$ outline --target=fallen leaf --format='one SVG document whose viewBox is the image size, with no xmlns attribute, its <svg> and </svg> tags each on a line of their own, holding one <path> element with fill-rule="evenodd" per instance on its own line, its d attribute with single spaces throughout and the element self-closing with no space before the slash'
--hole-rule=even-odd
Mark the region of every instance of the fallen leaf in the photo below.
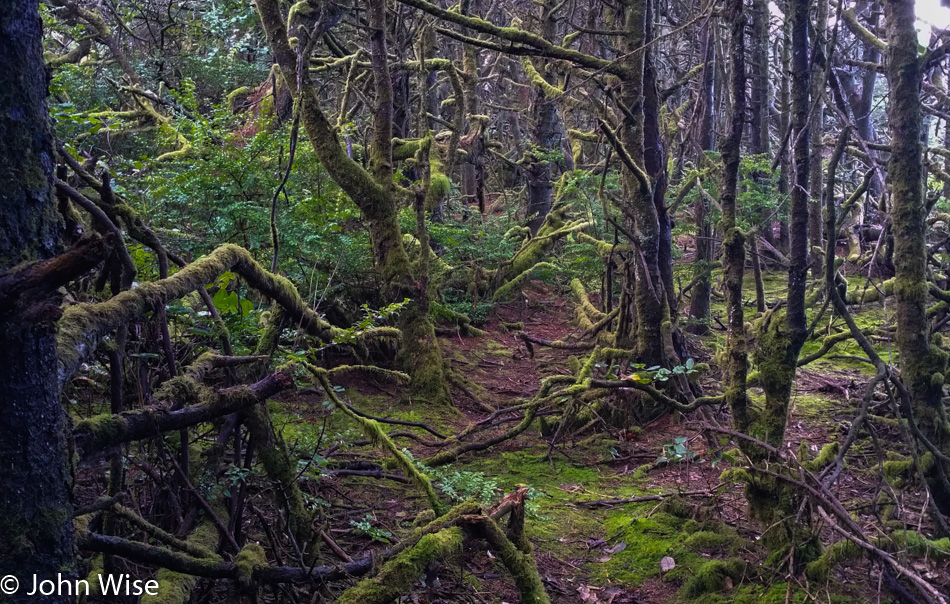
<svg viewBox="0 0 950 604">
<path fill-rule="evenodd" d="M 627 546 L 625 542 L 620 542 L 614 546 L 605 550 L 606 553 L 613 554 L 618 553 L 625 550 Z"/>
<path fill-rule="evenodd" d="M 587 585 L 581 585 L 577 590 L 581 598 L 581 602 L 588 602 L 593 603 L 598 602 L 598 598 L 596 594 L 591 592 L 591 587 Z"/>
</svg>

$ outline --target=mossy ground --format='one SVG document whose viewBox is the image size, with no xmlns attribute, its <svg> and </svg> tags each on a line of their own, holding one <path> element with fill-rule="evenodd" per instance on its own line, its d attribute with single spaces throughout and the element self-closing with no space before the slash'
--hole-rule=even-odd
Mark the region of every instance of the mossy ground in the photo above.
<svg viewBox="0 0 950 604">
<path fill-rule="evenodd" d="M 706 498 L 690 498 L 593 508 L 582 506 L 583 502 L 714 487 L 725 462 L 714 468 L 709 461 L 718 455 L 677 422 L 666 418 L 644 430 L 632 424 L 626 431 L 598 431 L 561 443 L 550 460 L 546 460 L 547 446 L 533 428 L 518 438 L 481 453 L 465 457 L 446 470 L 462 481 L 490 480 L 496 498 L 524 485 L 531 489 L 526 531 L 554 602 L 577 602 L 584 587 L 605 593 L 651 602 L 804 602 L 807 598 L 800 585 L 784 583 L 784 575 L 761 573 L 761 564 L 766 555 L 744 513 L 741 495 L 723 495 L 709 506 Z M 444 338 L 445 356 L 463 375 L 485 389 L 485 403 L 497 405 L 533 394 L 543 376 L 567 371 L 571 354 L 583 356 L 583 352 L 543 350 L 531 359 L 513 335 L 491 322 L 485 338 Z M 475 411 L 467 397 L 455 393 L 462 418 L 420 406 L 392 406 L 394 386 L 352 382 L 339 394 L 366 413 L 394 419 L 425 422 L 441 432 L 454 434 Z M 302 415 L 327 413 L 306 397 L 272 406 L 272 417 L 288 444 L 313 442 L 321 435 L 335 442 L 361 440 L 363 435 L 340 414 L 332 414 L 325 428 L 321 419 L 301 420 Z M 393 506 L 387 513 L 375 512 L 374 523 L 400 534 L 425 502 L 410 486 L 349 477 L 339 484 L 353 503 L 385 495 Z M 812 455 L 835 433 L 834 414 L 848 405 L 831 394 L 805 388 L 793 395 L 793 414 L 809 433 L 802 433 Z M 481 548 L 469 549 L 470 569 L 456 576 L 453 589 L 500 595 L 501 601 L 515 589 L 495 561 L 485 559 Z M 538 315 L 528 317 L 526 330 L 554 340 L 577 328 L 551 320 L 551 313 L 567 313 L 571 306 L 535 305 Z M 649 469 L 668 443 L 680 435 L 690 435 L 689 447 L 699 455 L 696 462 Z M 400 441 L 419 459 L 432 451 L 404 438 Z M 523 309 L 509 317 L 511 305 L 501 307 L 497 321 L 525 318 Z M 673 557 L 677 566 L 666 574 L 660 570 L 660 559 Z M 767 296 L 782 295 L 774 279 L 766 287 Z M 751 389 L 753 404 L 761 404 L 761 390 Z M 401 426 L 385 426 L 388 433 L 403 430 Z M 355 493 L 354 488 L 373 492 Z"/>
<path fill-rule="evenodd" d="M 741 487 L 723 487 L 715 497 L 687 497 L 600 507 L 585 507 L 584 502 L 715 488 L 728 461 L 718 459 L 725 446 L 712 448 L 681 417 L 665 416 L 651 424 L 601 427 L 561 439 L 550 461 L 537 423 L 520 436 L 485 451 L 464 455 L 454 464 L 441 469 L 454 490 L 490 503 L 523 485 L 530 489 L 526 532 L 552 601 L 565 604 L 584 601 L 584 594 L 594 594 L 602 602 L 742 602 L 811 602 L 807 594 L 820 593 L 819 602 L 865 601 L 867 586 L 841 583 L 840 578 L 866 572 L 853 560 L 831 574 L 827 583 L 806 585 L 764 565 L 768 553 L 758 541 L 758 527 L 746 517 Z M 317 522 L 330 520 L 337 543 L 354 557 L 407 535 L 417 515 L 429 506 L 424 495 L 416 485 L 368 477 L 333 474 L 334 470 L 355 461 L 382 461 L 388 454 L 370 443 L 355 448 L 354 443 L 368 440 L 355 421 L 325 403 L 327 397 L 316 388 L 306 388 L 268 403 L 272 423 L 300 464 L 302 493 Z M 571 302 L 551 290 L 529 290 L 525 301 L 500 305 L 482 337 L 448 337 L 440 339 L 448 364 L 484 390 L 478 402 L 455 390 L 457 414 L 439 407 L 400 404 L 400 386 L 354 377 L 341 381 L 335 394 L 367 415 L 424 423 L 449 436 L 489 413 L 483 405 L 501 408 L 532 397 L 544 377 L 570 371 L 572 355 L 583 361 L 586 352 L 539 349 L 532 359 L 515 334 L 500 327 L 502 322 L 523 323 L 527 332 L 552 341 L 576 332 Z M 867 376 L 860 364 L 851 367 L 836 361 L 820 361 L 800 370 L 793 397 L 787 441 L 804 444 L 803 453 L 809 460 L 841 433 L 839 422 L 852 417 Z M 442 587 L 427 592 L 432 602 L 517 602 L 517 590 L 498 560 L 487 555 L 484 545 L 468 543 L 464 555 L 437 568 Z M 695 457 L 689 462 L 653 465 L 674 439 L 683 435 Z M 724 336 L 715 328 L 692 349 L 699 362 L 713 355 Z M 883 322 L 882 309 L 869 303 L 856 312 L 861 324 L 878 330 Z M 419 460 L 439 451 L 414 439 L 397 437 L 393 440 Z M 780 299 L 784 291 L 780 274 L 766 280 L 767 299 Z M 253 495 L 271 489 L 260 472 L 245 478 Z M 868 479 L 870 470 L 849 465 L 848 486 Z M 430 434 L 403 426 L 382 424 L 387 434 L 412 430 L 424 440 L 432 440 Z M 447 505 L 457 502 L 438 477 L 434 486 Z M 867 435 L 860 435 L 854 450 L 857 455 L 870 457 Z M 337 445 L 344 456 L 334 455 L 325 462 L 312 456 Z M 716 391 L 718 377 L 714 370 L 703 377 L 708 392 Z M 762 389 L 754 387 L 749 390 L 753 405 L 762 404 Z M 663 573 L 659 562 L 669 556 L 676 567 Z M 722 313 L 722 302 L 713 300 L 713 313 Z M 866 504 L 859 495 L 847 503 L 857 506 Z M 402 475 L 402 470 L 385 465 L 383 471 Z M 841 343 L 835 351 L 854 355 Z M 808 342 L 806 351 L 817 349 L 819 342 Z M 427 591 L 417 581 L 412 590 Z M 481 440 L 492 430 L 469 439 Z"/>
</svg>

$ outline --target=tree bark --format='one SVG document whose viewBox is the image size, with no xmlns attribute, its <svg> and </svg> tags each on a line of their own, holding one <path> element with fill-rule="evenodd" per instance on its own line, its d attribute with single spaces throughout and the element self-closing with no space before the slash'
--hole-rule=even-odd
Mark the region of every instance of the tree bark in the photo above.
<svg viewBox="0 0 950 604">
<path fill-rule="evenodd" d="M 59 298 L 54 294 L 46 294 L 45 299 L 20 299 L 0 312 L 0 463 L 0 533 L 4 544 L 0 551 L 0 576 L 11 575 L 19 579 L 21 589 L 8 600 L 14 602 L 66 602 L 67 596 L 26 596 L 33 577 L 56 580 L 58 574 L 71 578 L 75 572 L 72 519 L 71 480 L 65 439 L 66 417 L 60 402 L 59 382 L 56 378 L 56 320 L 59 315 Z M 54 161 L 52 138 L 48 124 L 46 72 L 41 49 L 42 26 L 36 0 L 2 0 L 0 7 L 0 107 L 0 275 L 23 262 L 49 258 L 57 252 L 60 226 L 52 188 Z"/>
<path fill-rule="evenodd" d="M 721 226 L 723 234 L 723 266 L 728 324 L 725 398 L 733 414 L 733 421 L 737 429 L 744 432 L 749 424 L 748 399 L 746 389 L 748 361 L 742 294 L 745 263 L 745 237 L 737 225 L 737 194 L 741 147 L 745 116 L 746 90 L 744 28 L 746 20 L 741 0 L 730 0 L 727 11 L 732 20 L 731 25 L 730 59 L 732 71 L 731 85 L 733 97 L 733 107 L 728 134 L 721 146 L 723 166 L 720 197 L 720 206 L 722 211 Z"/>
<path fill-rule="evenodd" d="M 382 278 L 387 299 L 398 301 L 409 299 L 411 303 L 399 314 L 399 326 L 403 333 L 402 362 L 411 375 L 410 396 L 438 404 L 451 404 L 451 397 L 444 377 L 442 356 L 428 312 L 428 294 L 414 277 L 411 264 L 403 242 L 397 209 L 397 195 L 392 177 L 392 95 L 385 41 L 385 1 L 371 1 L 371 57 L 377 94 L 370 166 L 371 175 L 347 155 L 334 130 L 319 106 L 319 95 L 306 70 L 298 74 L 298 58 L 291 46 L 279 3 L 273 0 L 257 0 L 256 5 L 273 53 L 284 79 L 299 98 L 301 121 L 317 156 L 332 178 L 360 209 L 367 221 L 376 267 Z M 325 28 L 333 24 L 334 14 L 323 15 Z"/>
<path fill-rule="evenodd" d="M 942 401 L 944 375 L 947 365 L 947 353 L 931 341 L 926 308 L 928 288 L 926 270 L 926 211 L 923 190 L 923 165 L 919 135 L 921 126 L 921 90 L 923 65 L 919 57 L 913 0 L 886 0 L 884 4 L 885 24 L 888 42 L 886 71 L 889 87 L 888 122 L 891 135 L 891 154 L 887 172 L 891 193 L 891 218 L 893 231 L 897 330 L 896 341 L 900 356 L 901 376 L 912 397 L 914 419 L 926 438 L 945 453 L 950 449 L 947 413 Z M 950 496 L 943 481 L 930 476 L 934 500 L 945 514 L 950 507 Z"/>
<path fill-rule="evenodd" d="M 648 29 L 646 23 L 649 3 L 632 2 L 624 6 L 625 35 L 622 40 L 623 64 L 627 73 L 621 84 L 619 102 L 624 109 L 624 117 L 618 140 L 636 168 L 625 165 L 621 172 L 621 184 L 625 201 L 621 208 L 627 232 L 633 235 L 633 249 L 625 263 L 625 295 L 621 297 L 622 306 L 618 329 L 618 345 L 635 348 L 640 361 L 650 364 L 665 365 L 664 324 L 668 324 L 669 316 L 664 287 L 659 267 L 660 223 L 654 200 L 653 185 L 644 168 L 645 70 L 644 64 L 648 55 L 642 50 L 647 41 Z"/>
<path fill-rule="evenodd" d="M 527 178 L 527 204 L 526 209 L 527 225 L 533 235 L 537 233 L 551 208 L 552 184 L 552 163 L 547 159 L 531 152 L 524 158 L 528 161 Z M 547 97 L 541 84 L 536 82 L 534 86 L 535 98 L 532 104 L 534 144 L 537 152 L 548 155 L 559 149 L 562 137 L 559 127 L 556 101 Z M 556 31 L 556 23 L 553 12 L 556 2 L 548 0 L 541 5 L 541 35 L 550 40 L 554 38 Z M 546 72 L 543 59 L 538 59 L 534 65 L 537 72 L 549 85 L 556 85 L 556 79 Z"/>
<path fill-rule="evenodd" d="M 695 322 L 689 328 L 690 332 L 699 335 L 708 333 L 711 288 L 710 283 L 710 264 L 713 258 L 712 230 L 709 215 L 709 204 L 705 195 L 699 195 L 694 205 L 694 216 L 697 232 L 695 244 L 696 250 L 696 259 L 693 276 L 698 279 L 693 288 L 689 313 Z M 697 166 L 701 165 L 703 152 L 714 149 L 714 124 L 713 98 L 716 68 L 715 67 L 716 56 L 715 49 L 714 27 L 707 23 L 704 27 L 704 69 L 699 98 L 700 107 L 699 148 Z"/>
<path fill-rule="evenodd" d="M 811 149 L 816 150 L 810 155 L 808 188 L 809 194 L 809 240 L 811 248 L 821 250 L 825 248 L 822 244 L 821 203 L 823 175 L 821 147 L 821 138 L 823 134 L 823 116 L 824 108 L 821 95 L 825 85 L 824 70 L 827 54 L 826 34 L 828 15 L 828 0 L 817 0 L 815 25 L 811 38 L 816 60 L 812 61 L 812 72 L 811 76 L 809 137 Z M 823 278 L 823 265 L 817 261 L 812 264 L 812 278 L 817 279 Z"/>
</svg>

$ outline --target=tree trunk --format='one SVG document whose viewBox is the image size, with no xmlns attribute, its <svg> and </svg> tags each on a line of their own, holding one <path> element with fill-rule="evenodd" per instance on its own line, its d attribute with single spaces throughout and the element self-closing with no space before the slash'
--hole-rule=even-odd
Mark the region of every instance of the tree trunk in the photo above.
<svg viewBox="0 0 950 604">
<path fill-rule="evenodd" d="M 730 51 L 731 56 L 733 105 L 729 133 L 721 145 L 723 166 L 720 196 L 720 204 L 722 212 L 721 227 L 723 234 L 723 267 L 728 323 L 725 397 L 733 415 L 733 422 L 738 430 L 745 431 L 749 425 L 748 398 L 746 388 L 748 360 L 742 293 L 745 264 L 745 248 L 744 237 L 737 225 L 737 210 L 736 206 L 741 147 L 745 115 L 745 91 L 746 87 L 744 29 L 746 21 L 741 0 L 730 0 L 727 13 L 732 17 Z"/>
<path fill-rule="evenodd" d="M 12 575 L 20 580 L 20 590 L 9 602 L 67 602 L 66 596 L 27 596 L 34 575 L 41 580 L 75 576 L 75 564 L 72 539 L 71 473 L 68 463 L 65 436 L 66 417 L 62 407 L 56 371 L 56 327 L 59 299 L 23 300 L 23 304 L 0 313 L 0 437 L 0 533 L 4 545 L 0 550 L 0 576 Z M 56 252 L 60 226 L 51 187 L 54 163 L 52 139 L 48 125 L 46 73 L 41 46 L 42 27 L 36 0 L 4 0 L 0 5 L 0 104 L 0 214 L 0 274 L 25 261 L 49 258 Z"/>
<path fill-rule="evenodd" d="M 541 155 L 550 155 L 559 149 L 562 136 L 559 128 L 556 101 L 547 97 L 542 83 L 534 82 L 535 97 L 532 104 L 534 152 L 529 152 L 525 158 L 528 164 L 527 173 L 527 196 L 526 215 L 529 228 L 533 236 L 537 233 L 551 208 L 552 184 L 552 163 Z M 541 5 L 541 35 L 550 40 L 554 39 L 556 31 L 556 23 L 553 12 L 556 2 L 548 0 Z M 543 78 L 548 85 L 556 85 L 556 78 L 546 72 L 544 60 L 536 59 L 534 65 L 539 77 Z"/>
<path fill-rule="evenodd" d="M 399 314 L 399 326 L 403 331 L 402 364 L 411 375 L 410 396 L 438 404 L 451 404 L 444 377 L 442 357 L 428 313 L 427 293 L 414 278 L 410 261 L 403 242 L 397 209 L 397 195 L 393 181 L 392 144 L 392 90 L 386 53 L 385 1 L 375 0 L 371 3 L 371 58 L 377 95 L 370 155 L 370 174 L 348 156 L 319 105 L 319 95 L 306 70 L 299 78 L 302 87 L 298 89 L 297 57 L 289 42 L 287 29 L 278 3 L 273 0 L 257 0 L 258 11 L 272 49 L 285 81 L 292 84 L 299 98 L 301 122 L 321 163 L 333 179 L 360 209 L 367 221 L 373 249 L 374 262 L 384 284 L 384 293 L 389 300 L 400 301 L 407 298 L 412 302 Z"/>
<path fill-rule="evenodd" d="M 780 112 L 780 130 L 783 136 L 790 126 L 791 99 L 790 92 L 791 48 L 792 44 L 790 22 L 787 17 L 783 24 L 783 39 L 781 47 L 781 55 Z M 784 204 L 790 191 L 791 173 L 790 150 L 785 150 L 782 155 L 778 188 L 780 198 Z M 780 222 L 779 244 L 778 249 L 786 254 L 790 248 L 789 220 L 783 216 Z M 782 8 L 788 17 L 788 1 Z"/>
<path fill-rule="evenodd" d="M 699 335 L 707 334 L 709 330 L 708 326 L 710 306 L 710 264 L 713 259 L 712 231 L 709 216 L 709 205 L 705 196 L 699 194 L 694 205 L 694 215 L 697 232 L 695 244 L 696 254 L 693 275 L 697 280 L 693 288 L 690 303 L 690 314 L 695 322 L 689 327 L 690 332 Z M 714 28 L 708 23 L 704 28 L 703 39 L 705 67 L 699 97 L 700 108 L 699 147 L 697 166 L 702 165 L 703 152 L 714 149 L 714 116 L 713 107 L 715 75 L 716 71 L 715 64 L 716 58 Z"/>
<path fill-rule="evenodd" d="M 807 187 L 810 175 L 809 100 L 810 81 L 808 47 L 808 0 L 789 0 L 787 16 L 792 28 L 791 121 L 795 172 L 790 197 L 790 247 L 787 301 L 786 308 L 777 309 L 763 316 L 761 330 L 758 334 L 754 356 L 765 397 L 761 410 L 746 409 L 743 414 L 735 413 L 736 429 L 777 448 L 782 448 L 787 422 L 791 391 L 800 352 L 807 335 L 805 308 L 808 262 L 809 197 Z M 767 477 L 755 477 L 745 488 L 752 515 L 767 528 L 767 542 L 776 547 L 785 547 L 799 529 L 786 519 L 795 515 L 796 499 L 782 483 Z M 754 464 L 767 461 L 768 453 L 750 442 L 739 444 Z"/>
<path fill-rule="evenodd" d="M 633 235 L 633 249 L 625 262 L 625 289 L 628 293 L 620 300 L 626 307 L 621 309 L 617 341 L 621 346 L 634 348 L 639 359 L 647 364 L 666 365 L 663 329 L 670 321 L 664 286 L 659 266 L 660 225 L 653 194 L 653 184 L 644 169 L 644 76 L 647 53 L 642 52 L 649 31 L 646 25 L 648 10 L 647 3 L 632 3 L 624 6 L 625 35 L 622 41 L 623 62 L 628 74 L 621 83 L 619 103 L 626 109 L 619 135 L 620 143 L 636 167 L 637 173 L 627 165 L 622 169 L 620 177 L 624 200 L 622 208 L 626 231 Z"/>
<path fill-rule="evenodd" d="M 644 52 L 643 83 L 644 105 L 644 165 L 653 185 L 653 203 L 657 219 L 657 247 L 656 262 L 661 284 L 664 289 L 669 315 L 674 317 L 677 311 L 673 270 L 672 245 L 672 220 L 668 213 L 665 201 L 668 184 L 666 153 L 660 123 L 661 102 L 659 98 L 653 46 L 647 46 Z M 654 18 L 650 13 L 655 12 L 656 0 L 647 0 L 646 40 L 653 40 L 655 35 L 653 28 Z"/>
<path fill-rule="evenodd" d="M 753 0 L 751 7 L 750 48 L 751 65 L 750 70 L 750 98 L 749 111 L 750 117 L 749 150 L 754 155 L 768 154 L 770 145 L 769 134 L 769 58 L 768 47 L 769 25 L 768 0 Z M 761 209 L 757 221 L 760 235 L 769 243 L 775 245 L 772 224 L 772 207 Z M 760 186 L 767 187 L 768 174 L 760 171 L 752 175 Z"/>
<path fill-rule="evenodd" d="M 825 86 L 823 74 L 825 58 L 813 61 L 810 97 L 812 105 L 808 108 L 811 113 L 809 127 L 810 147 L 816 151 L 810 155 L 808 189 L 810 195 L 809 208 L 809 240 L 811 248 L 817 250 L 825 249 L 822 243 L 821 202 L 823 176 L 821 146 L 821 138 L 823 134 L 823 105 L 821 94 Z M 828 0 L 817 0 L 815 27 L 811 37 L 815 55 L 826 57 L 826 34 L 828 15 Z M 812 266 L 812 278 L 822 280 L 824 272 L 822 263 L 816 259 Z"/>
<path fill-rule="evenodd" d="M 889 87 L 888 121 L 891 134 L 891 153 L 887 174 L 890 182 L 895 274 L 894 289 L 896 300 L 897 334 L 901 376 L 912 397 L 914 419 L 926 438 L 946 454 L 950 449 L 950 435 L 947 430 L 947 413 L 942 401 L 944 375 L 947 365 L 947 353 L 930 340 L 926 306 L 928 287 L 926 276 L 926 214 L 923 190 L 923 166 L 920 141 L 922 64 L 918 56 L 918 40 L 915 28 L 915 14 L 913 0 L 885 0 L 884 5 L 885 23 L 888 41 L 887 76 Z M 934 500 L 945 514 L 950 507 L 950 495 L 932 469 L 930 479 Z"/>
<path fill-rule="evenodd" d="M 809 202 L 808 185 L 810 174 L 810 141 L 808 117 L 810 81 L 808 43 L 808 0 L 789 0 L 789 13 L 792 29 L 791 141 L 794 141 L 794 181 L 790 195 L 790 247 L 787 304 L 787 309 L 775 312 L 760 335 L 758 362 L 766 402 L 755 433 L 757 437 L 774 446 L 780 447 L 784 439 L 791 388 L 799 353 L 804 343 L 807 330 L 805 311 L 809 242 Z"/>
</svg>

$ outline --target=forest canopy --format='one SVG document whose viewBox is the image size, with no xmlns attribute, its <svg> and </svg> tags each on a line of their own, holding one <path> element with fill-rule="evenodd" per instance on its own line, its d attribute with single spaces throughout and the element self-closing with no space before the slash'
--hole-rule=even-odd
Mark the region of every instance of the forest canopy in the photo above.
<svg viewBox="0 0 950 604">
<path fill-rule="evenodd" d="M 909 0 L 357 0 L 351 1 L 0 0 L 0 494 L 0 602 L 445 602 L 947 602 L 950 591 L 950 366 L 950 36 Z"/>
</svg>

